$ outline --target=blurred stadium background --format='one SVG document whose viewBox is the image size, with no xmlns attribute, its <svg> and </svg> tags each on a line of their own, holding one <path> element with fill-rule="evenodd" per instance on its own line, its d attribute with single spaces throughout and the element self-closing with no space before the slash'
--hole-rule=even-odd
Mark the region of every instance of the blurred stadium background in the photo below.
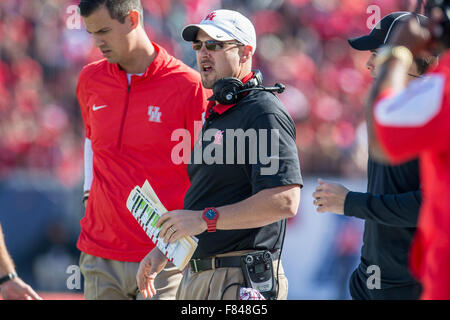
<svg viewBox="0 0 450 320">
<path fill-rule="evenodd" d="M 198 22 L 213 9 L 222 8 L 239 10 L 254 22 L 258 35 L 258 44 L 254 66 L 262 71 L 266 86 L 280 81 L 287 85 L 287 91 L 280 96 L 296 123 L 299 153 L 305 181 L 299 215 L 289 221 L 283 255 L 286 272 L 289 279 L 289 299 L 349 299 L 347 284 L 349 274 L 358 262 L 362 236 L 362 221 L 330 214 L 319 215 L 315 212 L 311 196 L 318 177 L 345 183 L 350 189 L 364 191 L 366 180 L 367 143 L 362 105 L 371 80 L 365 66 L 369 53 L 352 51 L 347 42 L 348 38 L 367 33 L 378 19 L 393 11 L 413 9 L 414 1 L 394 0 L 142 0 L 145 11 L 145 24 L 150 38 L 194 68 L 195 58 L 189 43 L 182 42 L 180 34 L 184 25 Z M 69 266 L 78 264 L 79 253 L 75 246 L 83 213 L 81 202 L 84 133 L 75 91 L 77 79 L 82 66 L 101 57 L 83 26 L 74 29 L 73 8 L 80 1 L 44 0 L 1 0 L 0 5 L 0 217 L 9 250 L 23 279 L 46 297 L 52 299 L 79 298 L 82 290 L 69 290 L 65 282 L 70 275 L 66 271 Z"/>
</svg>

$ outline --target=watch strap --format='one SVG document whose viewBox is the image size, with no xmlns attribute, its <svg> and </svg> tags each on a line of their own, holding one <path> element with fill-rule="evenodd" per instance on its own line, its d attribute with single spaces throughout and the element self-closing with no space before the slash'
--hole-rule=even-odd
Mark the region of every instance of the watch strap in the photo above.
<svg viewBox="0 0 450 320">
<path fill-rule="evenodd" d="M 210 208 L 206 208 L 203 213 L 203 219 L 206 221 L 207 225 L 207 231 L 210 232 L 216 232 L 217 228 L 217 220 L 219 216 L 219 213 L 216 208 L 212 207 L 208 207 Z M 214 218 L 215 219 L 208 219 L 205 215 L 209 210 L 213 210 L 216 214 Z"/>
<path fill-rule="evenodd" d="M 15 272 L 11 272 L 13 273 L 8 273 L 8 274 L 0 278 L 0 285 L 4 284 L 4 283 L 17 277 L 17 273 Z"/>
</svg>

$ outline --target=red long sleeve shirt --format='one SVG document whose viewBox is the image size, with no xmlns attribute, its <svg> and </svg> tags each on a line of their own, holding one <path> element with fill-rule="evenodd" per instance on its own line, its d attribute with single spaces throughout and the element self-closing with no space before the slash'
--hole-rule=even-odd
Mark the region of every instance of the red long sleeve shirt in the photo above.
<svg viewBox="0 0 450 320">
<path fill-rule="evenodd" d="M 157 57 L 142 76 L 132 76 L 129 85 L 126 73 L 116 64 L 111 64 L 104 60 L 87 65 L 80 74 L 77 89 L 77 94 L 85 127 L 86 137 L 91 140 L 93 153 L 93 178 L 85 215 L 81 222 L 81 232 L 77 245 L 80 250 L 89 254 L 113 260 L 139 262 L 154 246 L 126 207 L 126 200 L 131 190 L 137 185 L 142 186 L 145 180 L 149 181 L 162 203 L 168 210 L 181 209 L 185 193 L 189 186 L 189 181 L 186 170 L 186 164 L 173 159 L 173 149 L 181 141 L 173 140 L 172 133 L 178 129 L 187 129 L 190 134 L 192 147 L 194 140 L 194 121 L 201 123 L 210 93 L 202 87 L 200 77 L 198 73 L 170 55 L 161 47 L 153 43 L 157 53 Z"/>
<path fill-rule="evenodd" d="M 410 258 L 411 269 L 422 283 L 424 288 L 421 299 L 450 299 L 450 79 L 450 52 L 442 56 L 438 67 L 424 78 L 411 83 L 402 93 L 382 99 L 377 103 L 374 109 L 375 130 L 379 140 L 391 160 L 399 162 L 418 155 L 420 160 L 421 179 L 423 184 L 423 202 Z"/>
</svg>

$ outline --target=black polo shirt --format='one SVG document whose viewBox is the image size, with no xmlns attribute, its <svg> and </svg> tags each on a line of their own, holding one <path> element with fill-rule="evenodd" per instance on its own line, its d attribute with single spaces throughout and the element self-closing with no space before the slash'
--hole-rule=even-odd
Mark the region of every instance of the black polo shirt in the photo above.
<svg viewBox="0 0 450 320">
<path fill-rule="evenodd" d="M 272 92 L 252 91 L 231 108 L 221 114 L 213 113 L 209 116 L 195 145 L 187 169 L 191 184 L 184 198 L 184 209 L 202 210 L 208 207 L 218 207 L 243 201 L 262 190 L 287 185 L 303 185 L 296 143 L 296 135 L 294 123 L 279 99 Z M 260 228 L 233 230 L 218 230 L 213 233 L 205 232 L 197 236 L 199 240 L 198 247 L 192 258 L 201 258 L 234 251 L 252 249 L 279 249 L 281 244 L 283 223 L 280 221 Z"/>
</svg>

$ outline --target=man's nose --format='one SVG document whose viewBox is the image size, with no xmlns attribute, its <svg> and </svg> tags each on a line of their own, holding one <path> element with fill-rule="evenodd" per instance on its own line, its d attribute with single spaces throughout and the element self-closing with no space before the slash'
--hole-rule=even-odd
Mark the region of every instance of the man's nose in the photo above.
<svg viewBox="0 0 450 320">
<path fill-rule="evenodd" d="M 200 56 L 205 56 L 209 55 L 209 50 L 206 49 L 206 44 L 203 43 L 201 49 L 199 51 Z"/>
<path fill-rule="evenodd" d="M 202 59 L 209 58 L 210 56 L 210 51 L 206 49 L 206 48 L 205 44 L 203 44 L 200 50 L 197 51 L 197 54 L 200 59 Z"/>
<path fill-rule="evenodd" d="M 101 38 L 99 37 L 95 37 L 94 35 L 94 42 L 96 47 L 99 48 L 105 45 L 105 41 Z"/>
</svg>

